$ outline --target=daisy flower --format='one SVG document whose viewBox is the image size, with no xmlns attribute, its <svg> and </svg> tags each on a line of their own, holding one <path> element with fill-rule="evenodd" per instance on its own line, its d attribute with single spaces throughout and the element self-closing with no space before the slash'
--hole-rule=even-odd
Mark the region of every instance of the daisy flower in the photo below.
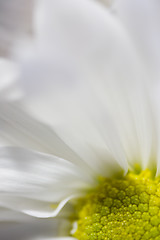
<svg viewBox="0 0 160 240">
<path fill-rule="evenodd" d="M 41 239 L 116 240 L 160 239 L 160 156 L 159 147 L 160 127 L 159 123 L 160 111 L 158 102 L 159 80 L 160 75 L 159 68 L 160 55 L 159 40 L 159 5 L 158 1 L 140 0 L 99 1 L 89 0 L 40 0 L 34 2 L 31 32 L 24 38 L 19 38 L 16 30 L 15 39 L 6 56 L 15 63 L 2 61 L 0 68 L 2 80 L 8 78 L 10 83 L 14 81 L 9 90 L 4 91 L 0 99 L 0 123 L 1 127 L 0 142 L 0 212 L 1 228 L 0 235 L 1 239 Z M 0 90 L 8 89 L 4 81 Z M 20 95 L 13 94 L 13 90 L 19 89 Z"/>
</svg>

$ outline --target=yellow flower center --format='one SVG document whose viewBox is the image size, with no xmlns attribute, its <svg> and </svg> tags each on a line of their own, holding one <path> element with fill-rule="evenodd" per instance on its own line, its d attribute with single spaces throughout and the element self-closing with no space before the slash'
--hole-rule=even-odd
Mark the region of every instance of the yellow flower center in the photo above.
<svg viewBox="0 0 160 240">
<path fill-rule="evenodd" d="M 145 170 L 138 174 L 134 172 L 128 172 L 125 177 L 117 178 L 109 178 L 101 179 L 101 181 L 97 188 L 88 193 L 87 196 L 79 200 L 76 206 L 76 213 L 77 229 L 73 235 L 75 237 L 79 240 L 137 240 L 150 239 L 160 240 L 160 177 L 154 177 L 150 170 Z"/>
</svg>

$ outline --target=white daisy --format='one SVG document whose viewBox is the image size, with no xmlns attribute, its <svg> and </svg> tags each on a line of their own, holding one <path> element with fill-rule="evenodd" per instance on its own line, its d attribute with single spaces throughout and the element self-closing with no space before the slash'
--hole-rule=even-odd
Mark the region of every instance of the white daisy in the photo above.
<svg viewBox="0 0 160 240">
<path fill-rule="evenodd" d="M 0 177 L 1 181 L 0 190 L 1 221 L 8 221 L 0 233 L 1 239 L 58 239 L 100 239 L 160 239 L 160 225 L 159 216 L 160 206 L 159 193 L 160 189 L 159 168 L 159 108 L 157 102 L 157 93 L 159 76 L 159 33 L 158 29 L 159 5 L 156 1 L 112 1 L 72 0 L 44 0 L 35 2 L 33 35 L 27 43 L 17 44 L 14 49 L 12 56 L 20 70 L 19 86 L 24 92 L 23 100 L 12 103 L 1 97 L 0 106 L 1 143 L 0 154 Z M 12 222 L 10 232 L 7 231 L 10 222 Z M 13 80 L 16 74 L 12 74 Z"/>
</svg>

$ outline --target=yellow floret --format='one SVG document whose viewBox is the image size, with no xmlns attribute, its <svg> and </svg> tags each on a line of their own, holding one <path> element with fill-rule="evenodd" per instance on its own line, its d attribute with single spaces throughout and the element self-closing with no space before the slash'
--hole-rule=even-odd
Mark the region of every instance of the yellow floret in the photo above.
<svg viewBox="0 0 160 240">
<path fill-rule="evenodd" d="M 79 200 L 75 206 L 76 212 L 76 219 L 78 226 L 76 232 L 72 235 L 79 240 L 141 240 L 151 239 L 160 240 L 160 177 L 154 177 L 151 171 L 147 169 L 148 170 L 140 171 L 128 172 L 125 177 L 101 179 L 100 184 L 85 197 Z"/>
</svg>

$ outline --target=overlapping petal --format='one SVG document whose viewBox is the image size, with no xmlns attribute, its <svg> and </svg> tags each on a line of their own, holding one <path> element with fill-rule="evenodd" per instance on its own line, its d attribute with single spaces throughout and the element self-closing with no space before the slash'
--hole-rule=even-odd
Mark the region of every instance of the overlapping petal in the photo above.
<svg viewBox="0 0 160 240">
<path fill-rule="evenodd" d="M 69 147 L 75 151 L 88 165 L 93 166 L 97 173 L 101 173 L 107 176 L 111 169 L 108 165 L 108 162 L 117 162 L 126 172 L 128 168 L 128 162 L 132 167 L 135 162 L 139 162 L 145 168 L 152 157 L 153 147 L 156 140 L 155 131 L 156 126 L 153 120 L 150 106 L 148 72 L 146 67 L 139 54 L 135 45 L 127 31 L 126 28 L 112 12 L 98 3 L 93 1 L 75 1 L 71 0 L 65 1 L 52 1 L 48 0 L 40 2 L 35 19 L 35 44 L 33 56 L 27 60 L 21 62 L 22 66 L 22 79 L 26 93 L 25 107 L 34 115 L 39 119 L 50 125 Z M 157 148 L 154 153 L 157 154 Z"/>
<path fill-rule="evenodd" d="M 61 209 L 67 202 L 69 200 L 84 188 L 88 186 L 88 180 L 89 176 L 87 176 L 77 167 L 73 164 L 65 160 L 49 155 L 42 154 L 19 148 L 9 147 L 2 147 L 0 150 L 0 164 L 1 166 L 0 170 L 1 172 L 0 176 L 1 180 L 0 193 L 0 205 L 4 207 L 10 208 L 16 210 L 35 216 L 40 217 L 45 217 L 54 216 L 58 214 Z"/>
<path fill-rule="evenodd" d="M 55 217 L 67 202 L 84 188 L 93 183 L 90 172 L 106 176 L 122 168 L 127 173 L 128 167 L 132 168 L 136 162 L 144 168 L 157 160 L 158 172 L 160 167 L 159 160 L 159 132 L 158 123 L 155 119 L 155 110 L 152 105 L 152 88 L 150 78 L 158 79 L 160 71 L 157 67 L 159 63 L 159 28 L 157 24 L 159 16 L 155 14 L 159 5 L 156 1 L 134 2 L 122 0 L 115 2 L 114 8 L 108 8 L 109 1 L 69 0 L 43 0 L 38 2 L 34 22 L 34 41 L 28 46 L 29 54 L 25 55 L 26 51 L 21 54 L 21 47 L 15 57 L 21 69 L 21 86 L 25 91 L 26 96 L 20 106 L 6 104 L 4 101 L 0 102 L 1 145 L 15 145 L 20 147 L 4 147 L 0 149 L 0 179 L 2 183 L 0 187 L 0 205 L 5 208 L 13 209 L 26 214 L 38 217 Z M 137 20 L 131 13 L 130 8 L 136 11 Z M 106 3 L 106 9 L 100 2 Z M 73 239 L 71 238 L 54 238 L 58 239 Z"/>
</svg>

